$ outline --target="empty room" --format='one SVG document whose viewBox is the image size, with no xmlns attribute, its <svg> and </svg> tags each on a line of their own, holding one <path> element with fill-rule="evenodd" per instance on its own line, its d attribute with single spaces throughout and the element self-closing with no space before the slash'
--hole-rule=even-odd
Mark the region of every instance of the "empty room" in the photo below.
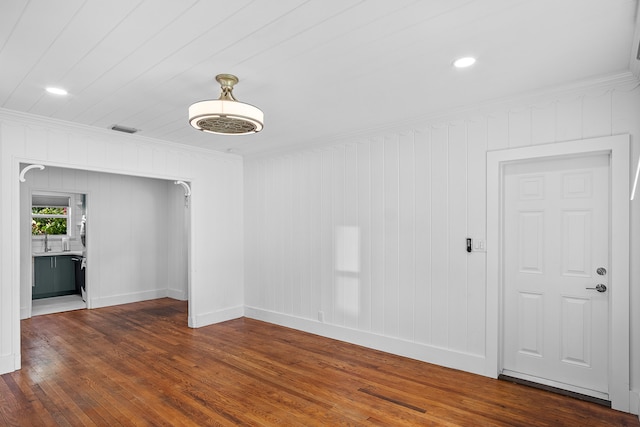
<svg viewBox="0 0 640 427">
<path fill-rule="evenodd" d="M 0 425 L 229 425 L 640 426 L 640 195 L 636 194 L 640 164 L 640 20 L 638 0 L 386 0 L 187 1 L 7 0 L 0 2 Z"/>
</svg>

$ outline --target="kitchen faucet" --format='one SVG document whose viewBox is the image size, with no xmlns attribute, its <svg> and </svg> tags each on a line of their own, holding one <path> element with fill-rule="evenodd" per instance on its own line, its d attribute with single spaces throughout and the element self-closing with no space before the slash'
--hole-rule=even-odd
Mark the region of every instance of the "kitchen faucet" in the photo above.
<svg viewBox="0 0 640 427">
<path fill-rule="evenodd" d="M 48 235 L 45 231 L 44 238 L 44 252 L 49 252 L 51 250 L 48 246 Z"/>
</svg>

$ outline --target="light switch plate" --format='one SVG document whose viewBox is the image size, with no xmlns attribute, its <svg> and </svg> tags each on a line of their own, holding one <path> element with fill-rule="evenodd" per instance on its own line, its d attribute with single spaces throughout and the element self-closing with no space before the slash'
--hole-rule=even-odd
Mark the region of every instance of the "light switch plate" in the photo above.
<svg viewBox="0 0 640 427">
<path fill-rule="evenodd" d="M 473 251 L 476 252 L 486 252 L 486 240 L 482 239 L 473 239 Z"/>
</svg>

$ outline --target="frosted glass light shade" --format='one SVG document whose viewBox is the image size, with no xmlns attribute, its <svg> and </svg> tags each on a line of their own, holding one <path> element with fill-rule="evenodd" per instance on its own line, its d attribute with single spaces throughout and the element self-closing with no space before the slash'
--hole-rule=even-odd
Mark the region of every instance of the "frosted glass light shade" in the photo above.
<svg viewBox="0 0 640 427">
<path fill-rule="evenodd" d="M 211 133 L 229 135 L 239 135 L 257 133 L 263 129 L 264 115 L 260 109 L 252 105 L 236 101 L 222 99 L 201 101 L 193 104 L 189 107 L 189 123 L 195 128 L 202 131 Z"/>
</svg>

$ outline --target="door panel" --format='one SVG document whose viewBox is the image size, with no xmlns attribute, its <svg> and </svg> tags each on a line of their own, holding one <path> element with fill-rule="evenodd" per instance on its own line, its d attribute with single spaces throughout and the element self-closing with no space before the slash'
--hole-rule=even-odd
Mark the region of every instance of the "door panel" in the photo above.
<svg viewBox="0 0 640 427">
<path fill-rule="evenodd" d="M 598 397 L 608 394 L 608 382 L 609 310 L 608 291 L 600 292 L 594 289 L 597 284 L 608 285 L 607 277 L 595 274 L 598 267 L 609 267 L 609 154 L 570 158 L 559 158 L 531 161 L 507 165 L 504 171 L 503 235 L 504 239 L 504 298 L 503 367 L 510 375 L 521 374 L 529 379 L 538 378 L 546 384 L 553 382 L 556 387 L 576 389 Z"/>
<path fill-rule="evenodd" d="M 528 243 L 518 246 L 519 255 L 519 271 L 522 273 L 543 274 L 543 263 L 544 259 L 543 255 L 544 243 L 544 211 L 521 211 L 519 214 L 519 241 Z"/>
<path fill-rule="evenodd" d="M 592 214 L 591 210 L 576 211 L 566 210 L 562 212 L 563 217 L 562 219 L 563 223 L 562 230 L 563 235 L 562 248 L 562 264 L 563 268 L 562 273 L 565 276 L 583 277 L 587 278 L 591 277 L 590 271 L 592 266 L 591 259 L 591 232 L 590 234 Z"/>
<path fill-rule="evenodd" d="M 591 331 L 592 305 L 589 299 L 570 297 L 563 297 L 562 300 L 562 351 L 561 356 L 563 362 L 575 364 L 587 367 L 591 366 Z M 580 332 L 575 333 L 574 329 Z"/>
<path fill-rule="evenodd" d="M 32 291 L 32 299 L 37 299 L 42 298 L 52 292 L 54 287 L 54 283 L 53 264 L 52 257 L 46 256 L 32 258 L 34 261 L 34 285 Z"/>
<path fill-rule="evenodd" d="M 520 292 L 519 297 L 518 337 L 519 345 L 518 352 L 532 356 L 543 357 L 543 296 L 540 294 Z"/>
</svg>

